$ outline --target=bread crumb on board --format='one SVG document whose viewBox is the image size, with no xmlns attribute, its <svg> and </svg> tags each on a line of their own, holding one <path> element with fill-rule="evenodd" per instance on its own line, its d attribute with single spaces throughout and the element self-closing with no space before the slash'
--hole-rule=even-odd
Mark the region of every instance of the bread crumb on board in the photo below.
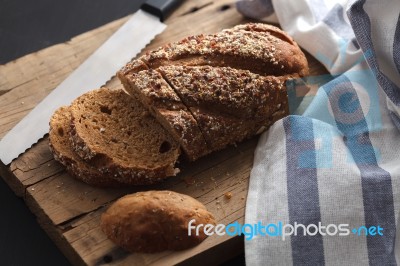
<svg viewBox="0 0 400 266">
<path fill-rule="evenodd" d="M 232 193 L 230 192 L 226 192 L 224 195 L 225 199 L 230 200 L 232 197 Z"/>
</svg>

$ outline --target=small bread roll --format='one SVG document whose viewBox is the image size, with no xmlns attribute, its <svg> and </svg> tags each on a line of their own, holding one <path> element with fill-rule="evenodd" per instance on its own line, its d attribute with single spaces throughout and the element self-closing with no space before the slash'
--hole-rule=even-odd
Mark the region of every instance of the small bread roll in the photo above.
<svg viewBox="0 0 400 266">
<path fill-rule="evenodd" d="M 110 240 L 127 251 L 134 252 L 152 253 L 168 250 L 183 250 L 194 246 L 202 242 L 207 236 L 202 229 L 198 231 L 198 236 L 193 229 L 189 237 L 188 230 L 188 222 L 194 219 L 193 226 L 200 224 L 216 224 L 213 215 L 207 211 L 205 206 L 193 198 L 185 195 L 170 191 L 147 191 L 131 194 L 123 197 L 118 200 L 103 213 L 101 219 L 101 228 Z"/>
</svg>

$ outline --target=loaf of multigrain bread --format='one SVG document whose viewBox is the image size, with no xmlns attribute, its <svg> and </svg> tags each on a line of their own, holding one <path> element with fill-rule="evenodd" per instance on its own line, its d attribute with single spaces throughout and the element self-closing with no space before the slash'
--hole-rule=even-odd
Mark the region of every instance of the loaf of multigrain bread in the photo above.
<svg viewBox="0 0 400 266">
<path fill-rule="evenodd" d="M 306 58 L 296 43 L 287 34 L 276 27 L 264 24 L 251 23 L 224 30 L 215 34 L 191 36 L 178 42 L 167 44 L 128 63 L 117 74 L 129 96 L 122 90 L 99 89 L 85 94 L 74 101 L 70 107 L 58 111 L 52 120 L 53 128 L 64 127 L 65 136 L 61 136 L 57 130 L 51 130 L 50 140 L 55 157 L 63 163 L 73 175 L 84 175 L 97 176 L 100 184 L 108 184 L 110 177 L 117 184 L 128 184 L 135 185 L 155 183 L 178 172 L 175 165 L 181 152 L 191 161 L 262 132 L 279 119 L 288 114 L 288 101 L 285 83 L 288 79 L 301 77 L 308 74 L 308 64 Z M 96 184 L 95 178 L 86 178 L 84 182 Z M 65 124 L 70 119 L 70 128 L 65 128 Z"/>
<path fill-rule="evenodd" d="M 159 252 L 167 250 L 183 250 L 194 246 L 202 242 L 207 236 L 204 232 L 204 226 L 199 230 L 191 230 L 190 235 L 188 232 L 188 223 L 193 220 L 193 227 L 200 224 L 204 225 L 209 224 L 215 225 L 215 220 L 212 214 L 208 211 L 204 205 L 192 197 L 171 191 L 148 191 L 136 193 L 122 197 L 110 206 L 101 216 L 101 227 L 106 236 L 117 245 L 131 252 L 141 252 L 150 253 Z"/>
<path fill-rule="evenodd" d="M 262 132 L 279 119 L 288 114 L 288 103 L 285 83 L 288 79 L 301 77 L 308 74 L 308 64 L 305 56 L 296 43 L 284 32 L 274 26 L 250 23 L 225 30 L 215 34 L 192 36 L 175 43 L 171 43 L 147 53 L 141 57 L 130 62 L 117 73 L 127 92 L 139 99 L 180 144 L 188 159 L 193 161 L 209 153 L 220 149 Z"/>
</svg>

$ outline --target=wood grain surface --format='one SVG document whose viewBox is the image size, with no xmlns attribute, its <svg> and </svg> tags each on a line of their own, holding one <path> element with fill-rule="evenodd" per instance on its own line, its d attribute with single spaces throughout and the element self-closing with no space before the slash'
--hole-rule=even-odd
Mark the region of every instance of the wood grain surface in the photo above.
<svg viewBox="0 0 400 266">
<path fill-rule="evenodd" d="M 104 236 L 99 227 L 99 216 L 114 201 L 123 195 L 137 191 L 151 189 L 168 189 L 189 195 L 199 200 L 215 215 L 217 223 L 229 224 L 236 221 L 243 222 L 249 177 L 252 165 L 254 149 L 257 143 L 257 137 L 203 158 L 193 163 L 180 162 L 181 174 L 159 185 L 117 189 L 103 189 L 91 187 L 70 177 L 59 163 L 54 160 L 48 148 L 48 139 L 45 137 L 9 165 L 0 164 L 0 174 L 17 195 L 24 198 L 25 202 L 36 216 L 40 224 L 72 263 L 78 265 L 96 265 L 107 263 L 122 265 L 139 265 L 152 264 L 156 265 L 187 264 L 217 264 L 229 259 L 243 251 L 243 241 L 241 237 L 211 236 L 195 248 L 179 252 L 166 252 L 154 254 L 128 254 L 117 247 Z M 129 18 L 126 17 L 78 36 L 66 43 L 56 45 L 23 57 L 0 67 L 0 138 L 4 136 L 11 128 L 76 68 L 120 26 Z M 178 40 L 188 35 L 213 32 L 249 21 L 237 13 L 232 0 L 213 1 L 197 0 L 185 2 L 167 21 L 168 27 L 149 44 L 146 50 L 155 48 L 165 43 Z M 326 74 L 325 69 L 315 60 L 308 56 L 312 74 Z M 120 83 L 114 76 L 104 85 L 113 88 L 121 87 Z M 233 195 L 230 199 L 224 196 L 228 191 Z"/>
</svg>

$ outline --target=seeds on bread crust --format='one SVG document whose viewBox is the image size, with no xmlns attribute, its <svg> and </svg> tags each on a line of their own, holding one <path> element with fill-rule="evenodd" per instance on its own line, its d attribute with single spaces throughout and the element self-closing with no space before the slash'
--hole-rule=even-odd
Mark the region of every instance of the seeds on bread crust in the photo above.
<svg viewBox="0 0 400 266">
<path fill-rule="evenodd" d="M 230 144 L 234 144 L 261 132 L 261 128 L 266 129 L 281 116 L 271 121 L 272 115 L 282 107 L 286 112 L 286 91 L 284 82 L 277 77 L 271 76 L 261 76 L 246 70 L 239 70 L 227 67 L 195 66 L 165 66 L 158 69 L 180 97 L 185 105 L 190 109 L 198 124 L 205 138 L 208 145 L 214 151 L 219 150 Z"/>
<path fill-rule="evenodd" d="M 96 167 L 103 173 L 112 173 L 115 179 L 123 183 L 138 184 L 150 184 L 155 183 L 169 176 L 174 176 L 179 171 L 174 167 L 180 153 L 179 146 L 170 135 L 146 110 L 141 103 L 121 90 L 112 90 L 104 88 L 89 92 L 77 98 L 71 105 L 71 142 L 76 153 L 83 159 Z"/>
<path fill-rule="evenodd" d="M 276 109 L 275 105 L 269 104 L 274 102 L 278 95 L 281 91 L 285 92 L 284 86 L 284 82 L 278 78 L 273 76 L 261 76 L 246 70 L 238 70 L 233 68 L 227 67 L 195 66 L 165 66 L 158 69 L 163 75 L 163 76 L 172 87 L 182 100 L 186 106 L 193 107 L 198 107 L 213 111 L 216 113 L 227 114 L 234 117 L 245 119 L 264 118 L 269 115 Z"/>
<path fill-rule="evenodd" d="M 150 68 L 156 68 L 167 65 L 207 65 L 217 67 L 230 67 L 238 69 L 247 70 L 258 74 L 280 76 L 290 74 L 297 74 L 303 76 L 308 74 L 308 66 L 306 58 L 296 43 L 290 42 L 291 38 L 281 30 L 272 26 L 267 27 L 259 23 L 257 24 L 252 23 L 235 27 L 231 29 L 226 29 L 215 34 L 190 36 L 178 42 L 168 44 L 150 52 L 139 58 Z"/>
</svg>

